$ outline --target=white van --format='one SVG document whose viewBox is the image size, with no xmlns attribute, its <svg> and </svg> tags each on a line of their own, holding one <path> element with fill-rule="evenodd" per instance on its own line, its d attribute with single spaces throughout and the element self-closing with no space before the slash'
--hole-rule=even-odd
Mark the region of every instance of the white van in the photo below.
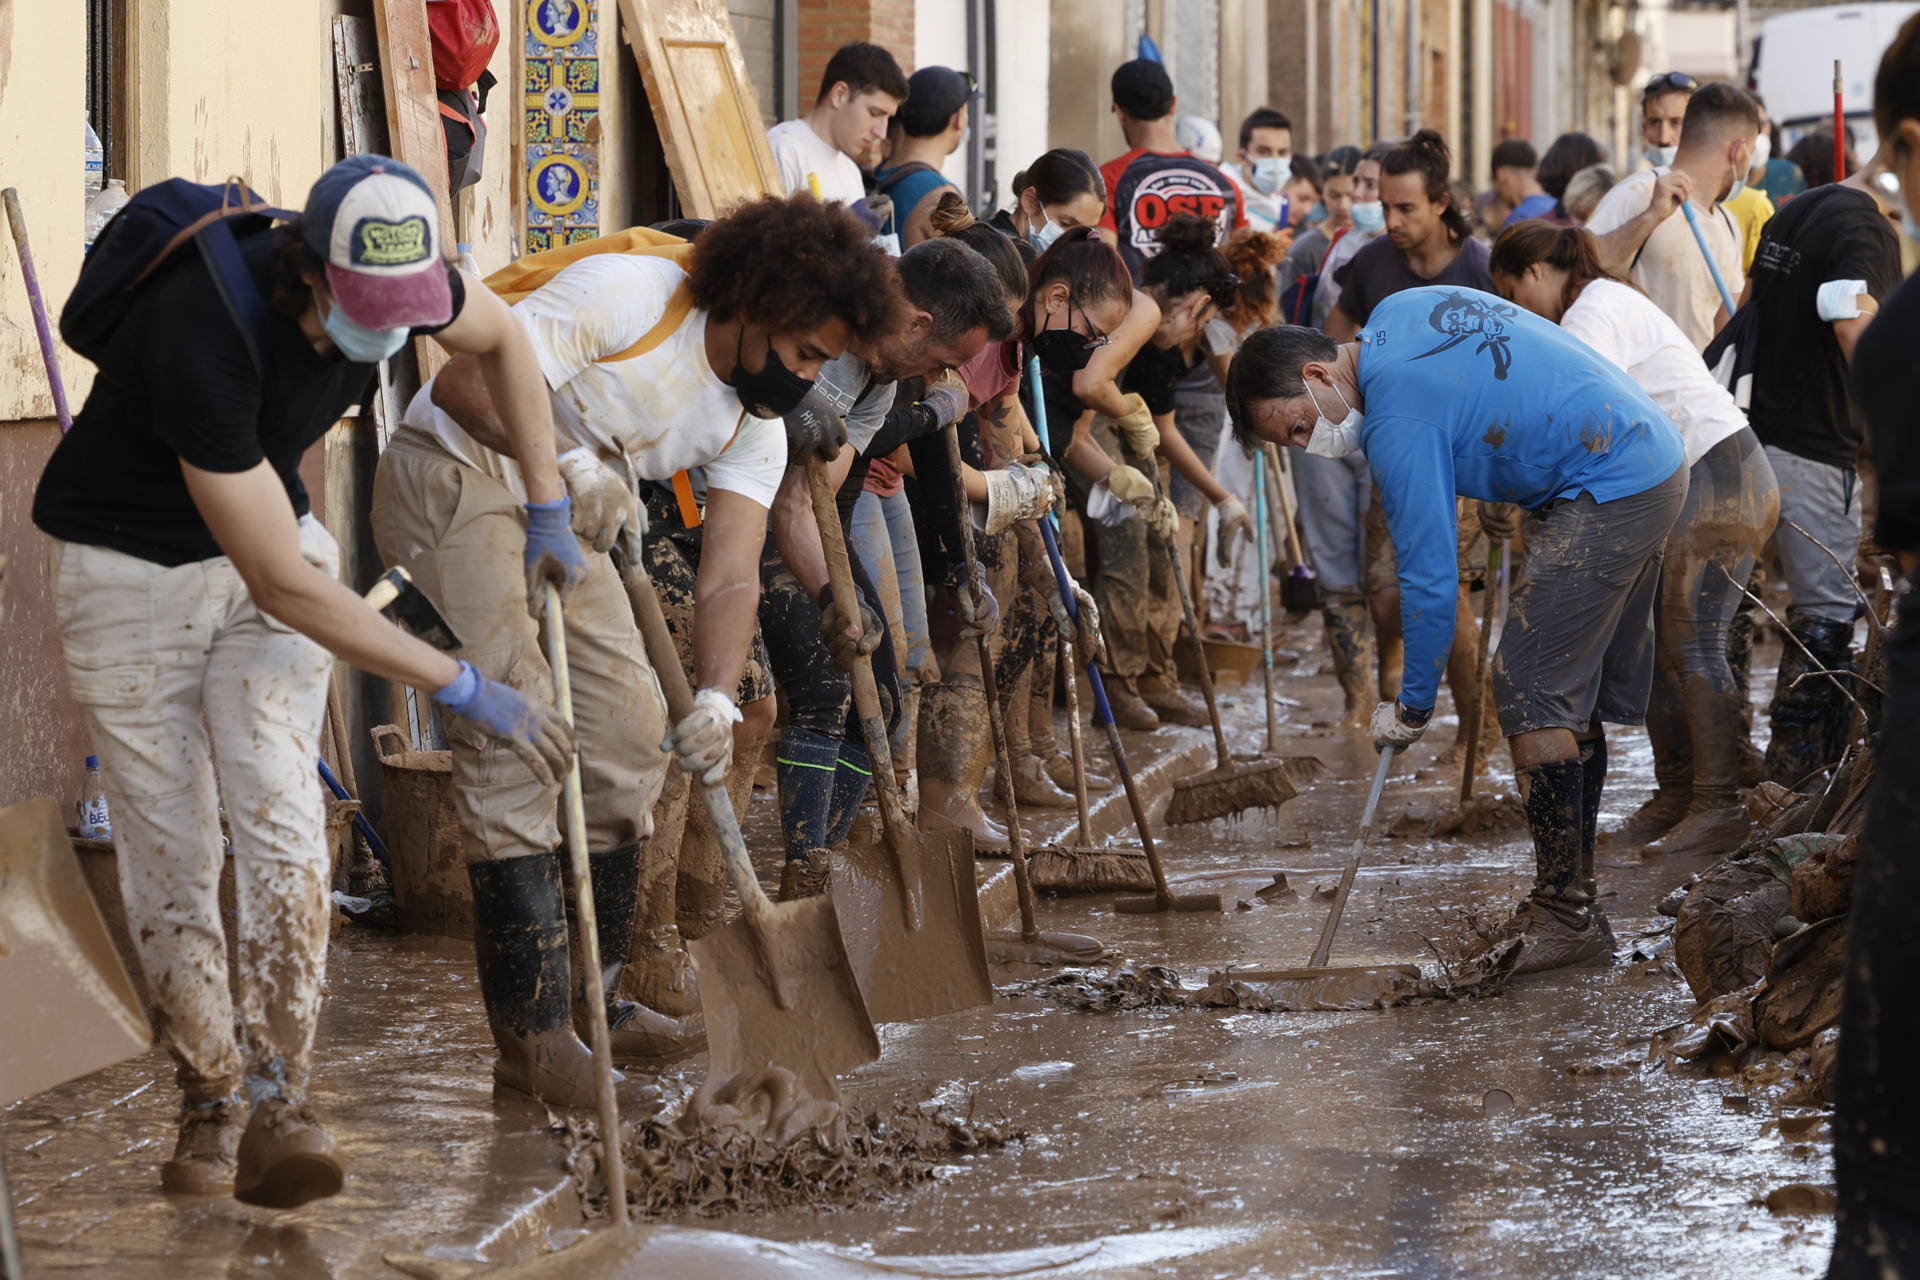
<svg viewBox="0 0 1920 1280">
<path fill-rule="evenodd" d="M 1857 3 L 1789 12 L 1765 19 L 1755 46 L 1747 84 L 1764 98 L 1770 120 L 1781 128 L 1781 145 L 1776 154 L 1783 154 L 1801 137 L 1823 125 L 1830 129 L 1834 115 L 1833 64 L 1837 57 L 1842 63 L 1845 120 L 1853 135 L 1853 151 L 1862 164 L 1874 155 L 1878 144 L 1872 120 L 1872 85 L 1882 55 L 1904 22 L 1920 8 L 1920 4 L 1906 0 L 1868 0 Z"/>
</svg>

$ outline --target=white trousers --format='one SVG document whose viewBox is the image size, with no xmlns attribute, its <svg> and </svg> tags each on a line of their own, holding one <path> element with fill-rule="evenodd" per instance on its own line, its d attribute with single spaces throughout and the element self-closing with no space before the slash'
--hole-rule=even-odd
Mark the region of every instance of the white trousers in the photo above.
<svg viewBox="0 0 1920 1280">
<path fill-rule="evenodd" d="M 108 798 L 129 929 L 188 1104 L 228 1097 L 245 1081 L 256 1098 L 277 1091 L 297 1102 L 304 1092 L 323 985 L 330 885 L 324 799 L 315 764 L 332 659 L 324 648 L 261 612 L 225 556 L 169 568 L 108 548 L 55 540 L 49 551 L 50 578 L 72 693 L 85 712 Z M 237 895 L 238 1010 L 232 1000 L 219 892 L 224 859 L 218 814 L 223 805 L 231 833 Z M 338 574 L 338 550 L 325 528 L 309 515 L 300 526 L 302 554 L 330 574 Z"/>
</svg>

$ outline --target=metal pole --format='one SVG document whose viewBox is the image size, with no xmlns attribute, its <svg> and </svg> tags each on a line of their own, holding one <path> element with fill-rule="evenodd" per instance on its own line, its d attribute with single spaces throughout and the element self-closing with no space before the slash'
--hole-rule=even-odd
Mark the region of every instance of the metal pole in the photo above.
<svg viewBox="0 0 1920 1280">
<path fill-rule="evenodd" d="M 1844 151 L 1844 124 L 1842 62 L 1836 57 L 1834 64 L 1832 87 L 1834 96 L 1834 181 L 1838 182 L 1846 177 L 1846 161 Z"/>
</svg>

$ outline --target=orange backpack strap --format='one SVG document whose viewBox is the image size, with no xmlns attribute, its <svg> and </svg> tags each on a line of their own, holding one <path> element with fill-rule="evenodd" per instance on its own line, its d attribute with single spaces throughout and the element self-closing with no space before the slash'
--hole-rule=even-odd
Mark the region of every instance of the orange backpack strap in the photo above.
<svg viewBox="0 0 1920 1280">
<path fill-rule="evenodd" d="M 630 346 L 618 352 L 598 358 L 597 363 L 617 362 L 639 356 L 654 349 L 667 340 L 684 322 L 695 304 L 690 286 L 684 278 L 676 287 L 659 321 Z"/>
<path fill-rule="evenodd" d="M 486 277 L 484 283 L 511 306 L 546 284 L 567 267 L 585 258 L 605 253 L 618 253 L 669 258 L 684 269 L 689 265 L 693 246 L 690 242 L 646 227 L 635 227 L 524 256 Z"/>
</svg>

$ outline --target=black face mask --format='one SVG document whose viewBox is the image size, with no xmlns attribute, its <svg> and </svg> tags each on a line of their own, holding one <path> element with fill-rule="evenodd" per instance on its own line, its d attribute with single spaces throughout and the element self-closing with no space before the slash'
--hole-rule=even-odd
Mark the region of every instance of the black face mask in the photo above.
<svg viewBox="0 0 1920 1280">
<path fill-rule="evenodd" d="M 793 411 L 814 387 L 813 381 L 801 377 L 786 367 L 769 339 L 765 363 L 758 373 L 748 371 L 740 359 L 740 346 L 736 351 L 736 362 L 729 382 L 746 411 L 760 418 L 778 419 Z M 744 343 L 744 324 L 739 341 Z"/>
<path fill-rule="evenodd" d="M 1060 328 L 1044 329 L 1029 340 L 1033 351 L 1048 371 L 1060 374 L 1070 374 L 1082 370 L 1089 363 L 1092 353 L 1099 344 L 1092 337 L 1076 332 L 1068 325 Z"/>
</svg>

